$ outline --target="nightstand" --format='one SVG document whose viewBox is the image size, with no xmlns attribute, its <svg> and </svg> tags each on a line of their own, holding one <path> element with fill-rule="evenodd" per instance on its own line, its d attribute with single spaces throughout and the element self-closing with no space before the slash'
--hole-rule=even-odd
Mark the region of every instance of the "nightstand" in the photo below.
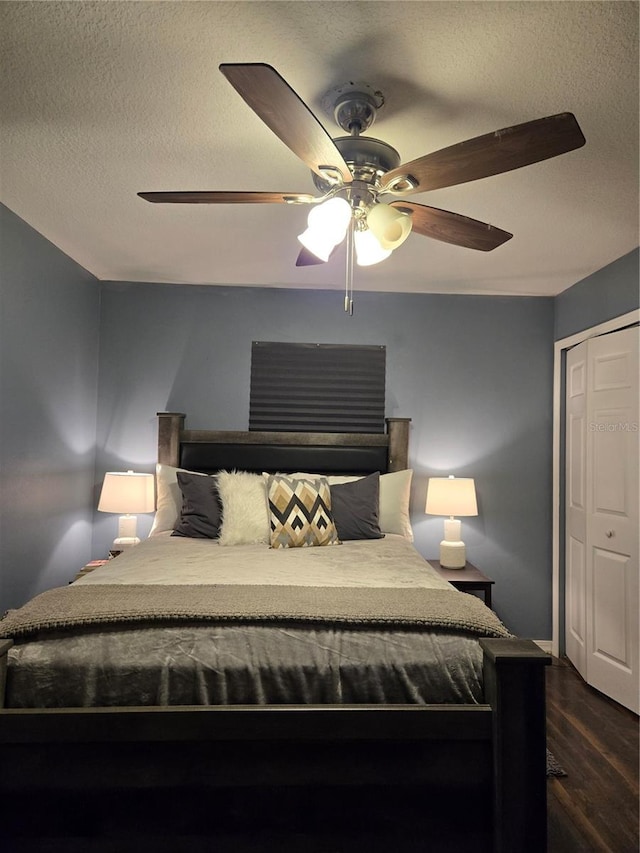
<svg viewBox="0 0 640 853">
<path fill-rule="evenodd" d="M 488 577 L 475 566 L 468 561 L 463 569 L 450 569 L 441 566 L 439 560 L 428 558 L 427 560 L 433 567 L 437 571 L 439 575 L 450 583 L 457 589 L 464 592 L 479 591 L 483 592 L 485 603 L 488 607 L 492 608 L 492 593 L 491 588 L 494 583 L 494 581 Z"/>
<path fill-rule="evenodd" d="M 75 581 L 96 569 L 104 565 L 110 561 L 108 560 L 93 560 L 88 563 L 81 569 L 77 573 L 71 582 L 71 583 Z"/>
</svg>

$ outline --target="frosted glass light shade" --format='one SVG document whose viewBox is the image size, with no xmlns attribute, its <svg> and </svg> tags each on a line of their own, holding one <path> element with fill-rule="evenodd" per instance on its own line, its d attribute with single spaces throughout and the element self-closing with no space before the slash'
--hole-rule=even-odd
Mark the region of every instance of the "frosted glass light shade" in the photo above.
<svg viewBox="0 0 640 853">
<path fill-rule="evenodd" d="M 323 261 L 328 261 L 330 255 L 333 250 L 344 238 L 351 219 L 351 207 L 345 199 L 339 197 L 335 197 L 313 208 L 308 217 L 308 227 L 298 238 L 302 245 Z"/>
<path fill-rule="evenodd" d="M 334 237 L 331 233 L 327 234 L 323 233 L 321 229 L 307 228 L 302 234 L 298 235 L 299 242 L 314 255 L 324 262 L 328 261 L 333 250 L 340 240 L 336 241 Z"/>
<path fill-rule="evenodd" d="M 383 203 L 378 203 L 372 207 L 367 216 L 368 227 L 378 240 L 383 249 L 393 250 L 399 247 L 407 238 L 411 232 L 412 226 L 411 216 Z"/>
<path fill-rule="evenodd" d="M 365 230 L 356 230 L 354 234 L 354 241 L 356 253 L 356 258 L 358 266 L 367 266 L 375 264 L 387 258 L 391 255 L 391 249 L 384 249 L 371 230 Z"/>
<path fill-rule="evenodd" d="M 319 227 L 339 233 L 345 234 L 351 218 L 351 208 L 348 202 L 344 199 L 340 197 L 335 197 L 318 205 L 311 210 L 308 219 L 308 226 Z"/>
</svg>

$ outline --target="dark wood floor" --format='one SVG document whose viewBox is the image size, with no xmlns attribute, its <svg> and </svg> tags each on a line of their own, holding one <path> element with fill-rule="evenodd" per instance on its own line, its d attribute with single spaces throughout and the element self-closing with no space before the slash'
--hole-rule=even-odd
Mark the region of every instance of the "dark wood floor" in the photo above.
<svg viewBox="0 0 640 853">
<path fill-rule="evenodd" d="M 554 659 L 553 665 L 547 668 L 547 736 L 549 748 L 567 772 L 567 777 L 548 779 L 548 853 L 573 853 L 579 851 L 610 851 L 614 853 L 639 853 L 639 785 L 638 780 L 639 734 L 638 717 L 587 685 L 567 661 Z"/>
</svg>

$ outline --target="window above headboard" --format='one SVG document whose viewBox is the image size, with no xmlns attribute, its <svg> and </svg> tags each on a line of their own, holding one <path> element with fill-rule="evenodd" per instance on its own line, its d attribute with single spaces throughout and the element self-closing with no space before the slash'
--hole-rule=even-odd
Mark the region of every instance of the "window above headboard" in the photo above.
<svg viewBox="0 0 640 853">
<path fill-rule="evenodd" d="M 302 343 L 286 343 L 253 341 L 252 348 L 249 429 L 259 431 L 384 433 L 386 350 L 385 346 Z"/>
</svg>

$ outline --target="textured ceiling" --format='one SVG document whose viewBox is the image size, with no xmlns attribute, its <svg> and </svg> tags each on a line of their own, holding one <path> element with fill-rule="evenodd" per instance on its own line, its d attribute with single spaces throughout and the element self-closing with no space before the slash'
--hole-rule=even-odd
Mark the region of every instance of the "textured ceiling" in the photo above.
<svg viewBox="0 0 640 853">
<path fill-rule="evenodd" d="M 343 135 L 322 108 L 323 93 L 348 80 L 365 80 L 384 93 L 386 103 L 369 133 L 398 149 L 403 162 L 466 139 L 564 110 L 575 113 L 588 143 L 584 147 L 554 159 L 483 180 L 410 198 L 488 222 L 515 234 L 510 242 L 488 254 L 454 247 L 413 234 L 387 261 L 367 269 L 356 268 L 356 290 L 554 295 L 638 246 L 638 3 L 626 2 L 281 2 L 251 2 L 0 2 L 1 119 L 0 155 L 1 201 L 99 279 L 180 283 L 342 288 L 345 256 L 340 252 L 322 267 L 296 268 L 297 234 L 304 230 L 308 209 L 286 205 L 182 206 L 149 204 L 136 197 L 136 191 L 204 189 L 315 192 L 309 171 L 258 119 L 217 69 L 221 62 L 263 62 L 272 64 L 311 108 L 332 136 Z"/>
</svg>

